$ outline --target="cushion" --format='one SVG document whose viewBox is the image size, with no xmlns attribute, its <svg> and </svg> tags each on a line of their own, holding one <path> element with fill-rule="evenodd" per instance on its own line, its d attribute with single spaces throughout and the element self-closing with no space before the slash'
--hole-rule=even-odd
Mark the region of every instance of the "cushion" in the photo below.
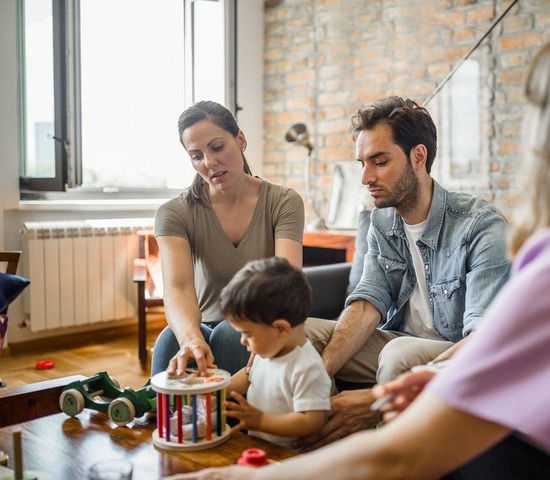
<svg viewBox="0 0 550 480">
<path fill-rule="evenodd" d="M 15 275 L 3 273 L 0 273 L 0 313 L 5 311 L 10 303 L 29 285 L 30 281 L 22 277 Z"/>
<path fill-rule="evenodd" d="M 349 283 L 347 289 L 347 296 L 352 293 L 359 282 L 362 274 L 364 262 L 364 257 L 367 252 L 367 234 L 370 224 L 370 210 L 364 210 L 360 212 L 358 222 L 358 229 L 355 242 L 355 251 L 349 278 Z"/>
</svg>

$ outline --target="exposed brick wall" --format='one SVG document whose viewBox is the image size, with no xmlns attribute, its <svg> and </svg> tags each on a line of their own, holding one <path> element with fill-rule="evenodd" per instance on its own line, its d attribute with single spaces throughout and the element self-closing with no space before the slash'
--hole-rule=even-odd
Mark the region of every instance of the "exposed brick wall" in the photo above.
<svg viewBox="0 0 550 480">
<path fill-rule="evenodd" d="M 349 118 L 357 108 L 379 98 L 395 94 L 410 97 L 421 103 L 509 4 L 510 0 L 284 0 L 280 5 L 265 10 L 265 71 L 264 102 L 265 116 L 264 175 L 273 181 L 287 184 L 305 193 L 303 169 L 306 150 L 286 143 L 283 135 L 294 122 L 307 123 L 315 149 L 313 188 L 325 212 L 329 193 L 331 172 L 335 162 L 354 159 L 354 147 L 349 131 Z M 518 191 L 518 174 L 521 170 L 521 122 L 523 111 L 522 80 L 534 53 L 544 42 L 550 40 L 550 0 L 520 0 L 473 57 L 480 64 L 480 159 L 470 165 L 456 167 L 448 159 L 436 158 L 434 175 L 448 188 L 476 193 L 491 201 L 509 216 L 522 199 Z M 441 106 L 435 98 L 428 108 L 438 123 L 440 139 L 447 131 L 438 122 Z"/>
</svg>

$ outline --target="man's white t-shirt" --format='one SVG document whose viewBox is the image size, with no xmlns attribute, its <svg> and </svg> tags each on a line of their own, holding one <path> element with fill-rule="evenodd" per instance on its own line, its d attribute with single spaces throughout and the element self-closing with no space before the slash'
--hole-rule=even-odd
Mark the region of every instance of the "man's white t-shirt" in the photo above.
<svg viewBox="0 0 550 480">
<path fill-rule="evenodd" d="M 273 358 L 264 358 L 256 356 L 249 375 L 250 385 L 247 392 L 247 402 L 266 413 L 281 413 L 302 412 L 316 410 L 330 410 L 330 403 L 331 381 L 325 369 L 319 354 L 307 339 L 303 346 L 298 346 L 288 353 L 282 356 Z M 256 431 L 249 431 L 249 434 L 288 448 L 296 437 L 283 437 Z"/>
<path fill-rule="evenodd" d="M 415 287 L 406 307 L 404 319 L 404 324 L 403 331 L 412 335 L 422 338 L 438 340 L 445 340 L 435 329 L 433 325 L 433 316 L 429 301 L 426 284 L 425 267 L 417 242 L 422 234 L 428 219 L 418 224 L 413 225 L 409 225 L 404 222 L 404 229 L 408 242 L 417 281 Z"/>
</svg>

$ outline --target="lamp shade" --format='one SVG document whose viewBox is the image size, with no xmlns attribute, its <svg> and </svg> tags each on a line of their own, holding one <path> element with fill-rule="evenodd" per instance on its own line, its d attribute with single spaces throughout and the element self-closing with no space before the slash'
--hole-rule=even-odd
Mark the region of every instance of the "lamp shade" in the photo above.
<svg viewBox="0 0 550 480">
<path fill-rule="evenodd" d="M 288 131 L 285 136 L 285 141 L 298 145 L 306 147 L 308 150 L 308 154 L 311 154 L 313 147 L 309 139 L 309 134 L 306 125 L 303 123 L 297 123 L 292 125 Z"/>
</svg>

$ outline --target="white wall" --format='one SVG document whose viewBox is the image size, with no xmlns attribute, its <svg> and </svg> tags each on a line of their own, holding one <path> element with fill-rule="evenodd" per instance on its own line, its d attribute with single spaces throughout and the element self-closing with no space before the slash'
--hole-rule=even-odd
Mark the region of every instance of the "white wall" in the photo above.
<svg viewBox="0 0 550 480">
<path fill-rule="evenodd" d="M 62 220 L 85 218 L 113 218 L 154 216 L 154 209 L 112 209 L 104 210 L 100 207 L 85 210 L 77 207 L 68 207 L 63 210 L 55 209 L 30 210 L 19 206 L 19 163 L 18 140 L 19 133 L 17 89 L 17 57 L 16 10 L 17 0 L 0 0 L 0 94 L 0 186 L 0 249 L 22 249 L 22 244 L 19 232 L 25 221 Z M 247 157 L 255 174 L 261 174 L 262 167 L 263 135 L 263 2 L 256 0 L 237 0 L 238 29 L 237 38 L 238 47 L 237 58 L 237 102 L 243 108 L 238 115 L 238 121 L 248 140 Z M 10 308 L 10 321 L 8 335 L 10 343 L 14 343 L 62 334 L 68 329 L 33 333 L 26 329 L 17 329 L 17 324 L 24 316 L 22 302 L 19 298 Z M 91 326 L 86 328 L 71 328 L 70 333 L 97 327 Z M 100 328 L 108 328 L 109 324 L 102 324 Z"/>
</svg>

